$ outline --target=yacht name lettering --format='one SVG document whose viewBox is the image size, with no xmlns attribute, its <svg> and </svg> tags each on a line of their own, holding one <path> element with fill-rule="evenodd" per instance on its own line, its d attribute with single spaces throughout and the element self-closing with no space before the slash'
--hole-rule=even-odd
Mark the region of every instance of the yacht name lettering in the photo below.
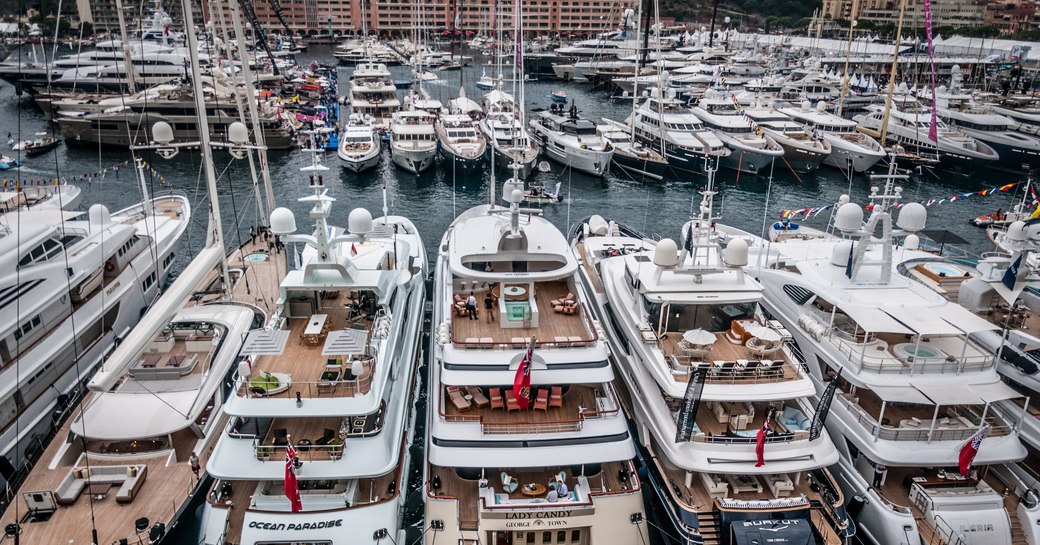
<svg viewBox="0 0 1040 545">
<path fill-rule="evenodd" d="M 534 518 L 541 519 L 568 517 L 568 511 L 541 511 L 532 513 L 529 512 L 525 513 L 523 512 L 507 513 L 505 518 L 510 519 L 530 519 Z"/>
<path fill-rule="evenodd" d="M 994 524 L 977 524 L 961 525 L 961 532 L 994 532 Z"/>
<path fill-rule="evenodd" d="M 265 530 L 280 531 L 286 530 L 291 531 L 311 530 L 338 527 L 342 527 L 343 519 L 336 519 L 327 521 L 300 523 L 270 523 L 258 521 L 253 521 L 249 523 L 249 528 L 253 528 Z"/>
</svg>

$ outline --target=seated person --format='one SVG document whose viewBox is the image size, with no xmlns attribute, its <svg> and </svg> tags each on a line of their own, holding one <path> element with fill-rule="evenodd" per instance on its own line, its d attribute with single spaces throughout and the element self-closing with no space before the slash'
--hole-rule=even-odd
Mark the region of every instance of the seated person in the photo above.
<svg viewBox="0 0 1040 545">
<path fill-rule="evenodd" d="M 546 500 L 549 502 L 555 502 L 559 501 L 559 495 L 557 491 L 555 490 L 549 490 L 549 491 L 546 496 Z"/>
<path fill-rule="evenodd" d="M 565 497 L 569 494 L 569 490 L 565 482 L 561 480 L 558 480 L 556 490 L 557 494 L 561 497 Z"/>
</svg>

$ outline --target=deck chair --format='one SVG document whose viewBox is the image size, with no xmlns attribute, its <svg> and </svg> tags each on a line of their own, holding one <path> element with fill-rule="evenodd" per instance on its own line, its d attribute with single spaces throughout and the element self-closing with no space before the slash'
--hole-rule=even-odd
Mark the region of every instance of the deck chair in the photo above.
<svg viewBox="0 0 1040 545">
<path fill-rule="evenodd" d="M 341 377 L 341 367 L 338 365 L 326 365 L 325 369 L 320 376 L 317 385 L 317 389 L 319 393 L 332 393 L 334 392 Z M 332 362 L 336 360 L 328 360 Z"/>
<path fill-rule="evenodd" d="M 520 410 L 515 394 L 513 390 L 507 390 L 505 393 L 505 399 L 507 411 Z"/>
<path fill-rule="evenodd" d="M 544 388 L 540 388 L 537 393 L 537 396 L 534 405 L 534 409 L 539 410 L 546 411 L 548 407 L 549 399 L 549 394 L 548 390 Z"/>
<path fill-rule="evenodd" d="M 466 391 L 472 398 L 472 403 L 479 408 L 487 407 L 490 403 L 488 399 L 484 394 L 481 388 L 477 386 L 467 386 Z"/>
<path fill-rule="evenodd" d="M 549 402 L 549 407 L 562 407 L 562 387 L 558 386 L 551 386 L 551 392 Z"/>
<path fill-rule="evenodd" d="M 447 393 L 449 400 L 456 409 L 460 412 L 464 412 L 470 410 L 472 404 L 467 400 L 465 398 L 461 391 L 456 387 L 448 387 Z"/>
<path fill-rule="evenodd" d="M 505 409 L 505 403 L 502 394 L 501 388 L 491 388 L 489 389 L 491 408 L 494 409 Z"/>
<path fill-rule="evenodd" d="M 276 446 L 283 446 L 288 444 L 288 432 L 286 428 L 275 429 L 273 435 L 273 444 Z"/>
</svg>

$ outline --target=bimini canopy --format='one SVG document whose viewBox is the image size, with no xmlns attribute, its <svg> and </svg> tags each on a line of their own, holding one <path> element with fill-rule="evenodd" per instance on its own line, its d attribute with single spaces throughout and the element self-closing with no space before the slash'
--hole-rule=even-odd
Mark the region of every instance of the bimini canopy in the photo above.
<svg viewBox="0 0 1040 545">
<path fill-rule="evenodd" d="M 912 386 L 877 386 L 870 389 L 883 401 L 891 403 L 896 402 L 918 404 L 929 405 L 933 404 L 932 400 L 918 389 Z"/>
<path fill-rule="evenodd" d="M 882 310 L 874 307 L 852 306 L 843 307 L 839 305 L 838 310 L 846 315 L 858 324 L 861 329 L 867 332 L 874 333 L 886 333 L 911 334 L 914 332 Z"/>
<path fill-rule="evenodd" d="M 881 308 L 886 313 L 903 324 L 915 333 L 921 335 L 942 336 L 962 335 L 962 331 L 942 318 L 936 309 L 925 307 L 896 307 L 889 306 Z M 951 308 L 955 305 L 947 305 Z M 944 308 L 943 312 L 949 309 Z"/>
</svg>

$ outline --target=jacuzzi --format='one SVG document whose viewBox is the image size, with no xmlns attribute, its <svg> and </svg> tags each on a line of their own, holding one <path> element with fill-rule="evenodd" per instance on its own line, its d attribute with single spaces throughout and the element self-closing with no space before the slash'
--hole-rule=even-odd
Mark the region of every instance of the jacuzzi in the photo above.
<svg viewBox="0 0 1040 545">
<path fill-rule="evenodd" d="M 920 358 L 923 359 L 944 359 L 948 356 L 942 351 L 926 342 L 918 343 L 902 343 L 894 345 L 891 349 L 894 355 L 902 359 L 913 360 Z"/>
</svg>

